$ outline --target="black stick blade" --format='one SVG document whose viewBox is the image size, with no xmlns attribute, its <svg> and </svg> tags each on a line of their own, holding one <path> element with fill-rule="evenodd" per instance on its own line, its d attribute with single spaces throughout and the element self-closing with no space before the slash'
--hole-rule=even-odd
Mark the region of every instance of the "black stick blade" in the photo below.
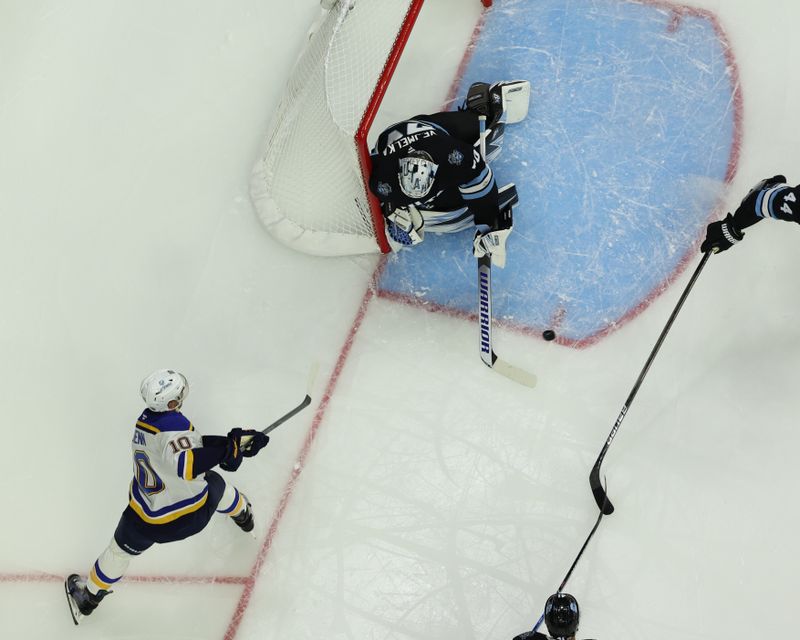
<svg viewBox="0 0 800 640">
<path fill-rule="evenodd" d="M 606 491 L 602 485 L 600 479 L 599 470 L 599 466 L 596 465 L 592 470 L 589 480 L 591 489 L 595 500 L 598 507 L 601 511 L 603 515 L 611 515 L 614 511 L 614 507 L 609 499 Z"/>
</svg>

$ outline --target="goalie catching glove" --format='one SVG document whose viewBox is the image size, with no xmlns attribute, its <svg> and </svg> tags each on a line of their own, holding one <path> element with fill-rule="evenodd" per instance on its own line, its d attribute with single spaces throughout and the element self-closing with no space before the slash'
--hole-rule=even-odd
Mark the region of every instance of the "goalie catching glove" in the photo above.
<svg viewBox="0 0 800 640">
<path fill-rule="evenodd" d="M 412 246 L 421 243 L 424 238 L 424 230 L 423 232 L 424 221 L 422 216 L 416 206 L 410 204 L 405 207 L 399 207 L 392 209 L 390 213 L 385 213 L 387 233 L 393 241 L 399 245 L 406 246 Z"/>
</svg>

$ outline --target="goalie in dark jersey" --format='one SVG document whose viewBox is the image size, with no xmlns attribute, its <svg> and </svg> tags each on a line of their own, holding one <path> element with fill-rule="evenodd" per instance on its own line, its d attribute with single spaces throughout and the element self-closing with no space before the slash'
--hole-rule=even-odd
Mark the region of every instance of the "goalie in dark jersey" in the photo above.
<svg viewBox="0 0 800 640">
<path fill-rule="evenodd" d="M 726 250 L 744 238 L 744 230 L 765 218 L 773 218 L 800 223 L 800 185 L 793 187 L 786 183 L 786 178 L 781 174 L 760 181 L 747 194 L 733 214 L 728 213 L 725 219 L 708 224 L 705 239 L 701 246 L 701 252 L 713 251 L 715 253 Z"/>
<path fill-rule="evenodd" d="M 527 115 L 531 84 L 525 80 L 492 84 L 475 83 L 470 87 L 466 100 L 458 111 L 420 115 L 393 125 L 382 132 L 372 152 L 372 169 L 369 186 L 381 203 L 390 244 L 394 250 L 421 243 L 425 232 L 443 233 L 456 232 L 473 226 L 477 227 L 473 243 L 473 253 L 477 258 L 490 253 L 494 263 L 501 267 L 505 264 L 505 242 L 512 229 L 512 207 L 518 200 L 514 184 L 498 188 L 489 163 L 500 153 L 506 123 L 517 123 Z"/>
</svg>

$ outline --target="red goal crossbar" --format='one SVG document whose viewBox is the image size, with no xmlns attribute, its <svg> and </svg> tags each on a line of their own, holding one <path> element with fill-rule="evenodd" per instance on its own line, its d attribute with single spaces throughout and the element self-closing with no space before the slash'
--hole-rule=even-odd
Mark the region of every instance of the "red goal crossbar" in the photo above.
<svg viewBox="0 0 800 640">
<path fill-rule="evenodd" d="M 367 135 L 375 119 L 377 113 L 421 9 L 425 0 L 413 0 L 409 8 L 401 28 L 385 64 L 379 80 L 371 96 L 355 135 L 355 140 L 358 152 L 367 197 L 370 207 L 376 240 L 382 253 L 387 253 L 391 251 L 385 234 L 383 218 L 379 201 L 369 190 L 369 178 L 371 171 L 371 162 L 370 153 L 367 143 Z M 492 7 L 492 0 L 481 0 L 484 7 Z"/>
</svg>

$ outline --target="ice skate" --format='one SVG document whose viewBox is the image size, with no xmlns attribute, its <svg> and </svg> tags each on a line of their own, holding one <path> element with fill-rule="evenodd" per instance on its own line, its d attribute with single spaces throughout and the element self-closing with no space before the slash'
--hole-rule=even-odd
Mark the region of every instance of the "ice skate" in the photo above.
<svg viewBox="0 0 800 640">
<path fill-rule="evenodd" d="M 245 495 L 242 494 L 246 504 L 245 508 L 241 513 L 231 518 L 235 524 L 245 532 L 250 534 L 255 538 L 254 529 L 254 519 L 251 504 Z"/>
<path fill-rule="evenodd" d="M 67 600 L 73 620 L 75 625 L 78 625 L 84 617 L 90 615 L 106 595 L 112 591 L 101 590 L 95 595 L 90 592 L 86 587 L 86 583 L 78 574 L 72 574 L 65 580 L 65 591 Z"/>
</svg>

